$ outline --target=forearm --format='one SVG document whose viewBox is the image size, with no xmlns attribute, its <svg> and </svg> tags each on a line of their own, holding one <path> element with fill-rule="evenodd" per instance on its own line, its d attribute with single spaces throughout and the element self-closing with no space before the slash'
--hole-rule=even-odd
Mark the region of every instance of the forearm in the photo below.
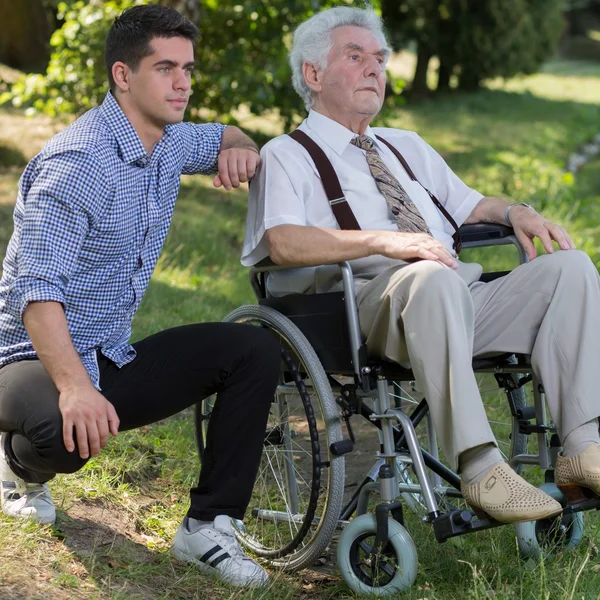
<svg viewBox="0 0 600 600">
<path fill-rule="evenodd" d="M 507 223 L 504 217 L 506 209 L 510 204 L 508 201 L 497 197 L 483 197 L 465 221 L 465 224 L 482 223 L 489 223 L 507 225 Z"/>
<path fill-rule="evenodd" d="M 223 131 L 220 149 L 222 151 L 234 148 L 252 149 L 258 152 L 258 146 L 251 138 L 242 132 L 239 128 L 233 126 L 229 126 Z"/>
<path fill-rule="evenodd" d="M 267 231 L 265 235 L 269 249 L 270 258 L 277 264 L 284 266 L 311 266 L 325 264 L 334 264 L 341 261 L 357 259 L 377 253 L 377 232 L 369 231 L 344 231 L 307 226 L 293 225 L 280 225 Z"/>
<path fill-rule="evenodd" d="M 56 302 L 30 302 L 23 313 L 23 322 L 37 354 L 40 360 L 60 392 L 76 388 L 87 387 L 92 385 L 88 374 L 80 359 L 71 339 L 67 322 L 62 305 Z"/>
</svg>

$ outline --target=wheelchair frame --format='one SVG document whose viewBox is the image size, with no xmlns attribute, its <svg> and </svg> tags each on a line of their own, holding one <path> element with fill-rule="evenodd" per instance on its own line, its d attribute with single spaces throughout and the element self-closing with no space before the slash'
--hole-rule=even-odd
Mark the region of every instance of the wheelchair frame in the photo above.
<svg viewBox="0 0 600 600">
<path fill-rule="evenodd" d="M 259 303 L 275 309 L 298 326 L 310 343 L 316 342 L 315 350 L 331 383 L 346 422 L 350 439 L 333 442 L 329 449 L 334 460 L 343 460 L 343 455 L 352 450 L 354 438 L 350 423 L 351 414 L 361 414 L 379 429 L 381 448 L 375 464 L 379 481 L 375 482 L 373 468 L 340 514 L 338 526 L 344 528 L 355 511 L 358 517 L 367 512 L 370 494 L 378 488 L 381 500 L 375 511 L 376 537 L 371 553 L 375 561 L 388 542 L 389 515 L 398 523 L 403 524 L 402 502 L 396 501 L 401 494 L 419 494 L 428 512 L 424 520 L 432 524 L 437 541 L 443 542 L 452 537 L 496 527 L 503 524 L 491 519 L 479 519 L 472 511 L 454 508 L 444 512 L 437 499 L 444 496 L 461 498 L 459 476 L 439 461 L 436 436 L 430 420 L 428 430 L 429 453 L 420 446 L 414 427 L 424 418 L 430 419 L 425 399 L 420 402 L 409 417 L 401 408 L 392 406 L 389 390 L 389 381 L 402 382 L 415 380 L 412 372 L 384 361 L 372 362 L 362 341 L 351 266 L 347 261 L 340 264 L 344 292 L 301 296 L 295 295 L 272 299 L 266 291 L 266 274 L 291 268 L 278 266 L 267 259 L 250 269 L 250 282 Z M 510 457 L 510 466 L 538 465 L 546 471 L 546 483 L 553 483 L 553 468 L 560 444 L 554 425 L 547 422 L 544 389 L 533 372 L 527 356 L 502 355 L 496 358 L 473 361 L 476 373 L 492 373 L 508 395 L 513 424 L 513 436 L 536 434 L 538 443 L 538 454 L 520 453 Z M 478 224 L 461 227 L 463 249 L 512 244 L 518 249 L 521 264 L 528 261 L 527 254 L 510 228 L 499 225 Z M 332 353 L 323 347 L 319 338 L 324 322 L 332 326 L 329 338 L 338 344 L 341 331 L 328 319 L 342 300 L 344 307 L 342 317 L 347 323 L 347 334 L 342 333 L 342 345 Z M 397 482 L 395 467 L 399 452 L 407 450 L 419 485 Z M 511 392 L 517 391 L 529 381 L 533 381 L 534 406 L 516 406 L 511 400 Z M 600 498 L 570 506 L 563 497 L 559 499 L 565 508 L 562 516 L 600 507 Z M 353 377 L 354 384 L 342 385 L 329 374 Z M 289 520 L 289 514 L 262 514 L 270 520 Z M 322 307 L 324 319 L 311 331 L 311 323 L 317 316 Z M 374 411 L 361 402 L 365 398 L 374 398 Z M 488 281 L 507 273 L 486 274 Z M 443 479 L 448 485 L 440 485 Z"/>
</svg>

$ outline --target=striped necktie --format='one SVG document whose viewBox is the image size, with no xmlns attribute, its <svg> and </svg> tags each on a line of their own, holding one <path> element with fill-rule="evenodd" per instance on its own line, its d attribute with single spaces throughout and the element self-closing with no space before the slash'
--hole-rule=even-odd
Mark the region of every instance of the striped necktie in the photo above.
<svg viewBox="0 0 600 600">
<path fill-rule="evenodd" d="M 423 233 L 432 234 L 421 214 L 400 183 L 387 168 L 374 146 L 374 141 L 366 135 L 362 135 L 352 138 L 351 143 L 361 149 L 366 151 L 366 159 L 371 173 L 376 183 L 378 189 L 385 199 L 394 216 L 398 229 L 403 232 Z"/>
</svg>

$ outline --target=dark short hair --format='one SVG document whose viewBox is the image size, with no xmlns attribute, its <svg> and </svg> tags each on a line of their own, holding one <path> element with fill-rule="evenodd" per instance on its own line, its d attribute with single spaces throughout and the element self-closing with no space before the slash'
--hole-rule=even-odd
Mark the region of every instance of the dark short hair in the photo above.
<svg viewBox="0 0 600 600">
<path fill-rule="evenodd" d="M 152 54 L 151 43 L 152 39 L 157 37 L 162 38 L 183 37 L 195 44 L 199 33 L 198 29 L 190 20 L 174 9 L 159 5 L 138 5 L 125 10 L 120 16 L 116 18 L 108 33 L 105 46 L 105 62 L 110 89 L 114 91 L 115 83 L 112 73 L 112 68 L 115 63 L 120 61 L 126 64 L 135 72 L 143 58 Z"/>
</svg>

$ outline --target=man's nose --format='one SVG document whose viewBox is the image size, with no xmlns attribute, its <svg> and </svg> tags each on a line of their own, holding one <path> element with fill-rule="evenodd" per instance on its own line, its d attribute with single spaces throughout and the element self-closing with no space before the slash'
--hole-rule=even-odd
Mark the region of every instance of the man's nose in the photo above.
<svg viewBox="0 0 600 600">
<path fill-rule="evenodd" d="M 177 73 L 173 85 L 174 89 L 186 91 L 191 87 L 191 82 L 189 77 L 186 72 L 182 69 L 177 71 Z"/>
<path fill-rule="evenodd" d="M 378 58 L 372 56 L 366 61 L 365 70 L 365 76 L 370 77 L 380 77 L 381 73 L 385 71 L 385 66 L 379 62 Z"/>
</svg>

